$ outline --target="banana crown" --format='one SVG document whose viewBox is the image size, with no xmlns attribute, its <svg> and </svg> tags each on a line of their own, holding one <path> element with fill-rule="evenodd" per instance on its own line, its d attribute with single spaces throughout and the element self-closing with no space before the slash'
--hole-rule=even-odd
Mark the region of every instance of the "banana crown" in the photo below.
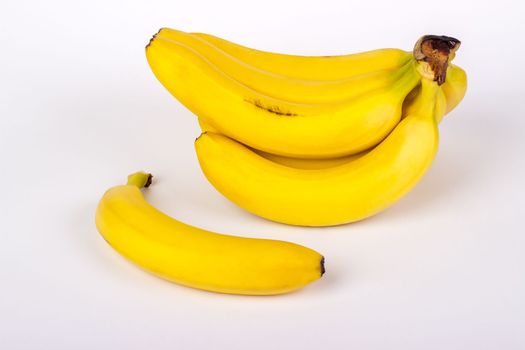
<svg viewBox="0 0 525 350">
<path fill-rule="evenodd" d="M 416 42 L 413 53 L 415 59 L 420 62 L 425 62 L 429 65 L 423 65 L 423 68 L 421 72 L 424 77 L 430 77 L 440 85 L 444 83 L 446 79 L 446 75 L 449 62 L 454 58 L 455 54 L 461 43 L 458 39 L 447 36 L 425 35 Z"/>
</svg>

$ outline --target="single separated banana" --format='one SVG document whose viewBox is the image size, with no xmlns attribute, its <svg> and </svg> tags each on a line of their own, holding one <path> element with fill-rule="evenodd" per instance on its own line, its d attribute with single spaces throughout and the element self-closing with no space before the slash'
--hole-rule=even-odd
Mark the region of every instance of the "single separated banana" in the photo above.
<svg viewBox="0 0 525 350">
<path fill-rule="evenodd" d="M 347 79 L 348 77 L 365 74 L 376 71 L 395 69 L 405 64 L 412 56 L 411 52 L 398 49 L 388 48 L 353 54 L 333 56 L 301 56 L 267 52 L 250 48 L 204 33 L 190 33 L 200 37 L 234 57 L 246 63 L 258 68 L 287 77 L 315 80 L 332 80 Z"/>
<path fill-rule="evenodd" d="M 327 81 L 323 80 L 308 80 L 293 78 L 260 69 L 249 64 L 229 54 L 198 36 L 172 29 L 163 28 L 155 36 L 153 40 L 169 48 L 170 43 L 178 43 L 190 47 L 217 68 L 240 83 L 262 94 L 279 99 L 291 102 L 314 104 L 319 103 L 332 103 L 342 100 L 354 98 L 371 91 L 390 86 L 398 80 L 404 72 L 403 67 L 410 61 L 408 53 L 406 61 L 401 61 L 399 66 L 395 66 L 389 69 L 372 70 L 338 80 Z M 368 68 L 373 69 L 373 64 Z"/>
<path fill-rule="evenodd" d="M 420 80 L 417 70 L 419 63 L 413 60 L 402 69 L 406 70 L 400 79 L 387 88 L 378 89 L 357 98 L 329 104 L 300 104 L 276 99 L 260 93 L 241 84 L 212 65 L 194 50 L 181 44 L 154 39 L 147 48 L 147 55 L 149 63 L 156 76 L 173 95 L 195 114 L 223 134 L 259 150 L 280 155 L 299 158 L 324 158 L 337 157 L 360 152 L 376 145 L 389 133 L 400 120 L 402 106 L 404 99 Z"/>
<path fill-rule="evenodd" d="M 96 224 L 99 231 L 106 241 L 122 255 L 147 271 L 165 279 L 187 286 L 214 292 L 251 295 L 269 295 L 285 293 L 298 289 L 320 278 L 324 272 L 324 258 L 318 253 L 306 247 L 283 241 L 238 237 L 215 233 L 187 225 L 172 218 L 154 208 L 144 198 L 140 188 L 149 186 L 152 175 L 141 172 L 129 175 L 127 185 L 113 187 L 106 192 L 99 203 L 96 214 Z"/>
<path fill-rule="evenodd" d="M 398 200 L 414 186 L 430 166 L 438 147 L 438 133 L 436 117 L 436 105 L 439 88 L 437 83 L 424 77 L 420 96 L 421 102 L 417 111 L 405 117 L 395 128 L 386 139 L 365 155 L 342 165 L 316 170 L 298 169 L 281 165 L 264 158 L 238 142 L 219 134 L 205 133 L 198 138 L 195 145 L 201 167 L 205 175 L 215 188 L 231 201 L 252 213 L 271 220 L 292 225 L 313 226 L 328 226 L 357 221 L 378 213 Z"/>
</svg>

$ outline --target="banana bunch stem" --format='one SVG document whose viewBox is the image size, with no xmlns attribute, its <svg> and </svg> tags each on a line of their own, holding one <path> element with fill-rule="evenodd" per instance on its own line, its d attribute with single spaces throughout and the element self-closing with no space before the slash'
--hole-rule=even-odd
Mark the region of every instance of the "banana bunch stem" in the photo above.
<svg viewBox="0 0 525 350">
<path fill-rule="evenodd" d="M 422 74 L 426 77 L 436 81 L 438 85 L 444 84 L 446 80 L 446 76 L 449 62 L 454 58 L 456 52 L 460 46 L 461 42 L 455 38 L 447 36 L 425 35 L 416 42 L 413 52 L 414 58 L 420 62 L 424 62 L 428 64 L 422 71 Z"/>
</svg>

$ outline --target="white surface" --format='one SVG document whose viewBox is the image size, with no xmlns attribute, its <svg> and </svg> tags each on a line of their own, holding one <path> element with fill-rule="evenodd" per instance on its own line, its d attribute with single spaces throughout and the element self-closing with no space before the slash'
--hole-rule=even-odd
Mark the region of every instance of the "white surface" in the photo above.
<svg viewBox="0 0 525 350">
<path fill-rule="evenodd" d="M 525 348 L 524 317 L 524 188 L 525 169 L 523 151 L 525 142 L 523 12 L 518 1 L 358 2 L 348 1 L 156 1 L 75 1 L 4 1 L 1 12 L 0 99 L 1 212 L 0 277 L 0 349 L 426 349 L 521 349 Z M 470 87 L 464 102 L 441 124 L 441 151 L 431 170 L 413 192 L 385 213 L 357 224 L 325 229 L 305 229 L 275 224 L 252 216 L 227 201 L 208 184 L 198 168 L 192 141 L 199 133 L 195 118 L 166 92 L 147 67 L 143 47 L 160 26 L 212 33 L 256 48 L 302 54 L 339 54 L 383 47 L 410 48 L 421 34 L 449 34 L 464 41 L 455 62 L 468 71 Z M 326 254 L 327 274 L 318 282 L 297 293 L 276 297 L 239 297 L 202 292 L 170 284 L 141 271 L 116 254 L 97 234 L 93 220 L 96 203 L 106 188 L 123 182 L 128 173 L 143 168 L 155 174 L 157 181 L 148 193 L 149 200 L 162 210 L 189 223 L 222 232 L 250 236 L 278 238 L 305 244 Z"/>
</svg>

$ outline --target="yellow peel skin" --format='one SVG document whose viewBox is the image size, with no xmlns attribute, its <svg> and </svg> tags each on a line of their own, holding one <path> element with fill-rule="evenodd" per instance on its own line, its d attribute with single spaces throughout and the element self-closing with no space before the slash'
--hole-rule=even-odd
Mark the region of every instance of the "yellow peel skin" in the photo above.
<svg viewBox="0 0 525 350">
<path fill-rule="evenodd" d="M 172 29 L 163 28 L 158 32 L 153 40 L 160 42 L 168 48 L 170 43 L 178 43 L 190 47 L 220 70 L 240 83 L 265 95 L 291 102 L 315 104 L 316 103 L 330 103 L 353 98 L 372 91 L 392 85 L 404 72 L 403 68 L 410 60 L 404 61 L 402 65 L 393 67 L 389 69 L 375 70 L 368 71 L 358 75 L 351 75 L 343 79 L 329 81 L 323 80 L 308 80 L 288 77 L 261 69 L 247 63 L 229 54 L 198 36 Z"/>
<path fill-rule="evenodd" d="M 356 159 L 365 155 L 369 150 L 364 151 L 356 154 L 334 158 L 306 159 L 281 156 L 253 149 L 256 153 L 265 158 L 279 164 L 300 169 L 323 169 L 343 164 Z M 448 81 L 439 88 L 437 93 L 436 110 L 436 119 L 439 124 L 447 113 L 456 106 L 463 97 L 466 89 L 466 80 L 454 81 L 446 85 Z M 420 86 L 409 102 L 405 101 L 403 112 L 403 116 L 414 113 L 417 109 L 418 96 L 420 92 Z M 218 131 L 206 123 L 199 119 L 199 124 L 201 128 L 202 132 L 208 131 L 218 133 Z M 445 86 L 453 87 L 448 89 L 448 96 L 444 90 Z M 450 101 L 455 101 L 452 107 Z"/>
<path fill-rule="evenodd" d="M 467 77 L 466 73 L 463 69 L 458 66 L 449 63 L 449 67 L 447 71 L 447 76 L 445 82 L 441 86 L 444 94 L 445 94 L 447 102 L 446 110 L 446 114 L 453 110 L 462 100 L 466 94 L 467 84 Z"/>
<path fill-rule="evenodd" d="M 398 200 L 414 186 L 430 166 L 438 147 L 438 133 L 436 117 L 436 96 L 440 90 L 436 82 L 423 78 L 421 94 L 418 98 L 422 101 L 417 111 L 405 117 L 381 143 L 365 155 L 345 164 L 324 169 L 312 170 L 298 169 L 278 164 L 262 157 L 245 146 L 225 136 L 208 132 L 199 137 L 195 145 L 199 161 L 204 174 L 217 190 L 239 206 L 255 214 L 270 220 L 293 225 L 310 226 L 331 226 L 357 221 L 378 213 Z"/>
<path fill-rule="evenodd" d="M 301 158 L 333 158 L 361 152 L 374 146 L 387 136 L 399 121 L 403 102 L 406 96 L 419 82 L 421 78 L 416 68 L 418 62 L 410 61 L 401 77 L 388 87 L 375 90 L 358 98 L 325 104 L 304 104 L 291 102 L 271 97 L 245 86 L 218 69 L 192 48 L 178 43 L 153 39 L 146 51 L 149 64 L 158 79 L 176 98 L 201 119 L 223 134 L 258 150 L 283 156 Z"/>
<path fill-rule="evenodd" d="M 252 151 L 269 160 L 279 164 L 294 168 L 303 169 L 323 169 L 344 164 L 357 159 L 363 156 L 371 150 L 368 150 L 355 154 L 334 158 L 326 158 L 308 159 L 287 157 L 261 151 L 253 148 Z M 444 87 L 446 83 L 441 86 L 436 95 L 436 111 L 435 113 L 438 124 L 443 120 L 443 118 L 449 111 L 447 110 L 450 105 L 449 98 L 452 98 L 454 101 L 463 97 L 465 90 L 461 88 L 461 85 L 466 86 L 466 81 L 453 81 L 449 85 L 454 87 L 448 90 L 448 96 L 444 91 Z M 419 105 L 419 97 L 421 90 L 421 86 L 418 86 L 407 98 L 403 106 L 403 117 L 407 115 L 416 112 Z M 220 133 L 210 125 L 200 119 L 198 121 L 202 132 L 207 132 Z M 457 95 L 458 91 L 462 93 L 462 97 Z M 453 86 L 459 84 L 460 86 Z"/>
<path fill-rule="evenodd" d="M 441 85 L 437 97 L 442 100 L 444 99 L 445 103 L 439 103 L 438 106 L 444 110 L 438 111 L 437 115 L 438 123 L 461 102 L 465 95 L 467 87 L 467 77 L 465 71 L 456 65 L 449 64 L 446 81 Z M 416 102 L 416 98 L 420 92 L 420 86 L 418 86 L 409 94 L 405 100 L 405 103 L 403 107 L 403 115 L 406 115 L 418 109 Z"/>
<path fill-rule="evenodd" d="M 294 168 L 301 169 L 323 169 L 341 165 L 357 159 L 363 156 L 370 151 L 367 150 L 359 153 L 341 157 L 335 158 L 331 158 L 309 159 L 286 157 L 264 152 L 257 150 L 251 149 L 256 153 L 262 157 L 271 161 L 275 163 Z"/>
<path fill-rule="evenodd" d="M 320 278 L 324 271 L 324 259 L 320 254 L 308 248 L 288 242 L 273 240 L 237 237 L 211 232 L 188 225 L 176 220 L 157 210 L 146 201 L 140 189 L 146 184 L 151 175 L 139 172 L 130 176 L 127 185 L 117 186 L 108 190 L 101 199 L 96 212 L 96 224 L 100 233 L 111 246 L 122 255 L 145 270 L 170 281 L 193 288 L 222 293 L 252 295 L 270 295 L 286 293 L 300 288 Z"/>
<path fill-rule="evenodd" d="M 359 158 L 370 150 L 367 150 L 356 154 L 335 158 L 330 158 L 308 159 L 287 157 L 265 152 L 255 149 L 250 149 L 253 151 L 263 157 L 278 164 L 284 165 L 289 167 L 301 169 L 322 169 L 344 164 L 352 160 Z M 218 131 L 208 124 L 200 119 L 198 119 L 199 125 L 203 133 L 208 132 L 218 133 Z"/>
<path fill-rule="evenodd" d="M 277 74 L 292 78 L 316 80 L 332 80 L 345 79 L 351 76 L 364 74 L 375 71 L 394 69 L 401 66 L 412 58 L 412 53 L 397 49 L 382 49 L 354 54 L 334 56 L 301 56 L 267 52 L 250 48 L 204 33 L 190 33 L 202 38 L 232 56 L 255 67 Z"/>
</svg>

